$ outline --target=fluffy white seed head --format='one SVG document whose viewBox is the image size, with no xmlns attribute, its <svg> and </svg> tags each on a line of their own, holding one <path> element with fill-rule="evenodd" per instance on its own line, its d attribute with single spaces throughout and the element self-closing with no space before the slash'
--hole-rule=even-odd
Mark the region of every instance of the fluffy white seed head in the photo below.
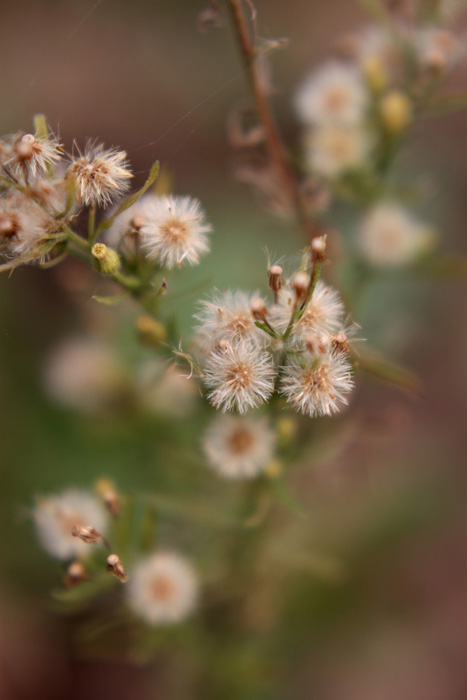
<svg viewBox="0 0 467 700">
<path fill-rule="evenodd" d="M 347 404 L 346 394 L 354 387 L 351 372 L 351 364 L 343 353 L 330 352 L 323 354 L 316 354 L 306 353 L 301 359 L 293 359 L 284 367 L 280 387 L 280 391 L 286 398 L 289 404 L 296 410 L 311 417 L 330 415 L 338 411 L 343 404 Z"/>
<path fill-rule="evenodd" d="M 63 153 L 63 148 L 59 140 L 52 136 L 48 139 L 34 136 L 33 134 L 25 134 L 21 132 L 11 137 L 10 143 L 9 156 L 6 160 L 5 164 L 11 171 L 16 176 L 20 178 L 45 174 L 50 166 L 52 166 L 59 162 Z"/>
<path fill-rule="evenodd" d="M 395 266 L 407 264 L 428 248 L 433 238 L 432 233 L 409 212 L 396 204 L 385 203 L 379 205 L 369 212 L 362 222 L 359 238 L 360 249 L 363 256 L 372 264 L 379 266 Z"/>
<path fill-rule="evenodd" d="M 305 334 L 312 332 L 325 333 L 333 333 L 341 326 L 344 312 L 344 305 L 336 290 L 319 280 L 315 288 L 311 299 L 308 304 L 302 317 L 296 324 L 294 328 L 294 337 L 301 337 Z M 279 294 L 278 303 L 271 308 L 271 324 L 281 332 L 285 331 L 289 323 L 295 303 L 295 293 L 288 288 L 284 287 Z"/>
<path fill-rule="evenodd" d="M 21 258 L 25 263 L 41 257 L 48 252 L 59 238 L 57 221 L 32 199 L 15 191 L 0 200 L 0 246 L 5 255 Z"/>
<path fill-rule="evenodd" d="M 44 369 L 43 381 L 46 392 L 59 403 L 74 409 L 92 413 L 100 411 L 111 405 L 122 392 L 126 378 L 124 365 L 109 346 L 93 339 L 83 338 L 72 338 L 62 342 L 53 349 L 47 359 Z"/>
<path fill-rule="evenodd" d="M 342 126 L 324 125 L 313 130 L 307 136 L 305 144 L 305 151 L 307 166 L 310 171 L 331 179 L 338 177 L 347 172 L 363 168 L 367 164 L 372 144 L 372 140 L 367 130 L 360 126 Z"/>
<path fill-rule="evenodd" d="M 116 200 L 130 188 L 130 181 L 133 176 L 129 168 L 126 153 L 115 148 L 104 149 L 103 145 L 88 144 L 83 155 L 73 158 L 67 172 L 70 177 L 75 178 L 78 200 L 89 206 L 106 206 Z"/>
<path fill-rule="evenodd" d="M 113 247 L 130 259 L 134 259 L 142 239 L 141 228 L 150 221 L 150 212 L 154 203 L 158 203 L 159 197 L 153 194 L 147 194 L 142 197 L 133 205 L 120 214 L 109 229 L 106 236 L 106 241 Z"/>
<path fill-rule="evenodd" d="M 90 547 L 78 538 L 72 535 L 73 526 L 92 527 L 103 535 L 107 527 L 107 514 L 96 497 L 84 491 L 73 489 L 68 489 L 57 495 L 39 498 L 33 513 L 33 517 L 40 542 L 44 549 L 50 554 L 58 559 L 65 560 L 77 557 L 83 557 L 89 554 Z"/>
<path fill-rule="evenodd" d="M 212 232 L 212 226 L 205 220 L 205 215 L 198 200 L 188 196 L 167 196 L 154 198 L 148 207 L 146 214 L 148 219 L 141 228 L 142 240 L 142 247 L 149 259 L 157 259 L 163 267 L 169 268 L 186 263 L 193 265 L 197 264 L 201 255 L 206 254 L 209 250 L 208 234 Z"/>
<path fill-rule="evenodd" d="M 274 457 L 275 435 L 267 419 L 227 415 L 217 417 L 206 430 L 203 441 L 203 448 L 209 464 L 213 470 L 225 479 L 249 479 L 258 476 Z"/>
<path fill-rule="evenodd" d="M 223 411 L 237 410 L 241 414 L 245 414 L 250 408 L 254 408 L 265 402 L 273 392 L 275 372 L 270 355 L 251 342 L 245 342 L 230 344 L 225 341 L 221 341 L 220 346 L 210 354 L 206 363 L 204 381 L 208 389 L 208 398 L 214 407 Z"/>
<path fill-rule="evenodd" d="M 297 111 L 302 121 L 308 125 L 346 125 L 358 123 L 364 115 L 367 105 L 367 92 L 359 72 L 354 66 L 334 62 L 326 65 L 313 72 L 306 80 L 297 93 L 295 101 Z"/>
<path fill-rule="evenodd" d="M 66 207 L 67 201 L 66 183 L 63 179 L 55 178 L 37 178 L 31 185 L 31 190 L 34 196 L 38 198 L 47 209 L 54 215 L 64 212 Z"/>
<path fill-rule="evenodd" d="M 210 348 L 218 344 L 220 340 L 225 340 L 230 343 L 247 340 L 260 343 L 264 340 L 265 334 L 255 326 L 255 321 L 250 306 L 252 301 L 257 296 L 240 291 L 229 291 L 223 293 L 215 292 L 211 299 L 202 301 L 200 311 L 195 317 L 200 323 L 197 328 L 199 338 L 204 346 Z"/>
<path fill-rule="evenodd" d="M 140 367 L 136 379 L 136 386 L 137 398 L 142 407 L 148 411 L 161 415 L 167 415 L 180 417 L 189 414 L 194 408 L 199 397 L 199 389 L 195 379 L 185 375 L 177 364 L 168 365 L 157 359 L 150 359 Z"/>
<path fill-rule="evenodd" d="M 151 625 L 167 625 L 181 622 L 193 612 L 197 604 L 199 584 L 194 570 L 189 562 L 179 554 L 168 552 L 162 552 L 153 554 L 142 560 L 132 570 L 131 577 L 127 586 L 128 602 L 132 610 L 147 623 Z"/>
</svg>

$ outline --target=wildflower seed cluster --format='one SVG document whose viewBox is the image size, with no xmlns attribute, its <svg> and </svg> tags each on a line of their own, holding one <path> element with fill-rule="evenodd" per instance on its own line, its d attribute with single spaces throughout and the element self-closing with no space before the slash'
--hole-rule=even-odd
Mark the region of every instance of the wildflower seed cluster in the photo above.
<svg viewBox="0 0 467 700">
<path fill-rule="evenodd" d="M 68 339 L 52 351 L 44 371 L 44 385 L 48 395 L 70 408 L 98 416 L 123 399 L 135 407 L 177 420 L 195 411 L 206 413 L 206 426 L 193 451 L 199 452 L 214 475 L 224 479 L 226 489 L 243 480 L 266 487 L 283 477 L 284 446 L 296 457 L 297 421 L 306 422 L 306 435 L 312 419 L 334 416 L 348 404 L 359 359 L 354 347 L 359 330 L 344 305 L 341 293 L 324 280 L 335 240 L 348 240 L 348 231 L 334 231 L 327 218 L 335 201 L 354 204 L 358 219 L 355 245 L 342 248 L 361 265 L 390 268 L 414 263 L 433 248 L 434 234 L 408 206 L 399 189 L 386 176 L 419 115 L 432 106 L 438 87 L 462 58 L 461 42 L 445 26 L 443 21 L 395 22 L 394 27 L 372 26 L 340 39 L 334 59 L 310 73 L 298 90 L 294 102 L 300 126 L 301 158 L 286 192 L 276 173 L 281 169 L 265 155 L 269 123 L 256 125 L 245 135 L 237 116 L 229 126 L 244 160 L 235 173 L 267 199 L 271 212 L 290 217 L 292 202 L 308 236 L 297 266 L 283 260 L 267 265 L 267 293 L 217 289 L 200 301 L 193 316 L 194 336 L 188 341 L 171 336 L 158 311 L 166 295 L 171 293 L 171 275 L 184 266 L 197 264 L 210 251 L 212 228 L 199 200 L 188 195 L 160 194 L 157 188 L 158 163 L 154 165 L 143 188 L 132 193 L 132 173 L 126 152 L 94 141 L 70 154 L 38 115 L 33 133 L 18 132 L 0 140 L 0 269 L 12 270 L 22 264 L 57 265 L 70 256 L 88 263 L 141 311 L 135 324 L 138 337 L 155 355 L 135 370 L 128 367 L 113 346 L 91 337 Z M 100 479 L 93 494 L 75 488 L 38 498 L 32 516 L 42 548 L 65 564 L 64 593 L 81 588 L 93 597 L 92 578 L 124 584 L 124 606 L 147 625 L 179 623 L 189 616 L 200 602 L 200 578 L 190 559 L 153 537 L 151 551 L 128 548 L 131 498 L 110 481 Z M 119 293 L 97 301 L 120 303 Z M 217 15 L 217 2 L 209 10 Z M 151 497 L 146 504 L 151 516 Z"/>
</svg>

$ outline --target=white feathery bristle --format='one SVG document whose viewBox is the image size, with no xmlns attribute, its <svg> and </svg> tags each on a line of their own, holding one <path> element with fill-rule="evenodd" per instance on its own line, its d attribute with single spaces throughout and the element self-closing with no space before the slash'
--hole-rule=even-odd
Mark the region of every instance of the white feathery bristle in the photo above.
<svg viewBox="0 0 467 700">
<path fill-rule="evenodd" d="M 244 342 L 232 344 L 222 341 L 222 345 L 211 353 L 206 363 L 204 381 L 208 389 L 208 398 L 214 407 L 223 411 L 237 410 L 240 414 L 244 414 L 251 408 L 257 407 L 266 401 L 273 392 L 275 371 L 270 355 L 251 342 Z"/>
<path fill-rule="evenodd" d="M 75 179 L 78 199 L 87 206 L 106 206 L 116 200 L 130 188 L 130 181 L 133 176 L 130 170 L 126 153 L 115 148 L 104 149 L 103 145 L 88 144 L 83 155 L 74 157 L 66 173 Z"/>
<path fill-rule="evenodd" d="M 215 292 L 211 298 L 201 302 L 201 311 L 194 317 L 201 322 L 197 328 L 199 338 L 205 347 L 213 347 L 221 340 L 232 342 L 247 340 L 259 343 L 264 342 L 265 334 L 256 326 L 250 307 L 251 300 L 258 296 L 239 291 L 228 291 L 223 293 Z"/>
<path fill-rule="evenodd" d="M 316 354 L 306 353 L 299 359 L 291 359 L 284 368 L 280 386 L 280 391 L 286 398 L 289 404 L 296 410 L 311 417 L 330 415 L 340 410 L 341 405 L 347 404 L 346 394 L 353 388 L 353 382 L 350 363 L 344 353 L 331 352 L 324 354 Z"/>
<path fill-rule="evenodd" d="M 142 241 L 142 247 L 148 258 L 158 260 L 162 266 L 170 269 L 176 266 L 185 263 L 192 265 L 198 264 L 200 256 L 206 254 L 209 250 L 208 234 L 212 232 L 212 226 L 205 220 L 205 215 L 198 200 L 188 196 L 166 196 L 154 198 L 146 210 L 147 222 L 141 227 Z"/>
</svg>

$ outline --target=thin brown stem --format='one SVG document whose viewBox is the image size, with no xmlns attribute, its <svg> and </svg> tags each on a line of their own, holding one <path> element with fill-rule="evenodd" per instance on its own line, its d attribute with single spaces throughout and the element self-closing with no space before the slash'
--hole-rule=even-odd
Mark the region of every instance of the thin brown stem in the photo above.
<svg viewBox="0 0 467 700">
<path fill-rule="evenodd" d="M 315 235 L 315 226 L 306 213 L 304 209 L 296 175 L 291 165 L 270 109 L 269 100 L 260 71 L 258 66 L 256 48 L 251 38 L 247 22 L 242 5 L 242 0 L 228 0 L 237 39 L 242 55 L 255 104 L 259 120 L 264 129 L 266 137 L 266 143 L 270 159 L 275 165 L 285 191 L 295 212 L 298 222 L 308 239 Z"/>
</svg>

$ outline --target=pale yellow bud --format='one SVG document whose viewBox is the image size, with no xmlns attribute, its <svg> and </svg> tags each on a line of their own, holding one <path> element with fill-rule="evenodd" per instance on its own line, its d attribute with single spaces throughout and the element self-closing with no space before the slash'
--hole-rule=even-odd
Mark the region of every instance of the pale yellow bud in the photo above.
<svg viewBox="0 0 467 700">
<path fill-rule="evenodd" d="M 264 468 L 264 473 L 268 478 L 275 479 L 281 476 L 283 472 L 283 468 L 281 464 L 278 460 L 272 460 L 266 464 Z"/>
<path fill-rule="evenodd" d="M 277 423 L 276 427 L 279 446 L 284 447 L 288 446 L 292 443 L 295 438 L 297 431 L 297 423 L 295 417 L 285 417 L 280 419 Z"/>
<path fill-rule="evenodd" d="M 94 258 L 94 263 L 97 269 L 104 275 L 111 275 L 118 271 L 120 264 L 120 260 L 116 251 L 101 243 L 96 243 L 92 248 L 91 252 Z"/>
<path fill-rule="evenodd" d="M 156 346 L 163 342 L 167 339 L 167 332 L 165 326 L 160 322 L 147 315 L 143 315 L 138 318 L 136 324 L 137 331 L 141 341 L 150 346 Z"/>
<path fill-rule="evenodd" d="M 399 134 L 405 131 L 412 121 L 412 108 L 410 100 L 401 92 L 394 90 L 383 97 L 380 103 L 380 113 L 383 124 L 389 133 L 395 134 Z"/>
</svg>

